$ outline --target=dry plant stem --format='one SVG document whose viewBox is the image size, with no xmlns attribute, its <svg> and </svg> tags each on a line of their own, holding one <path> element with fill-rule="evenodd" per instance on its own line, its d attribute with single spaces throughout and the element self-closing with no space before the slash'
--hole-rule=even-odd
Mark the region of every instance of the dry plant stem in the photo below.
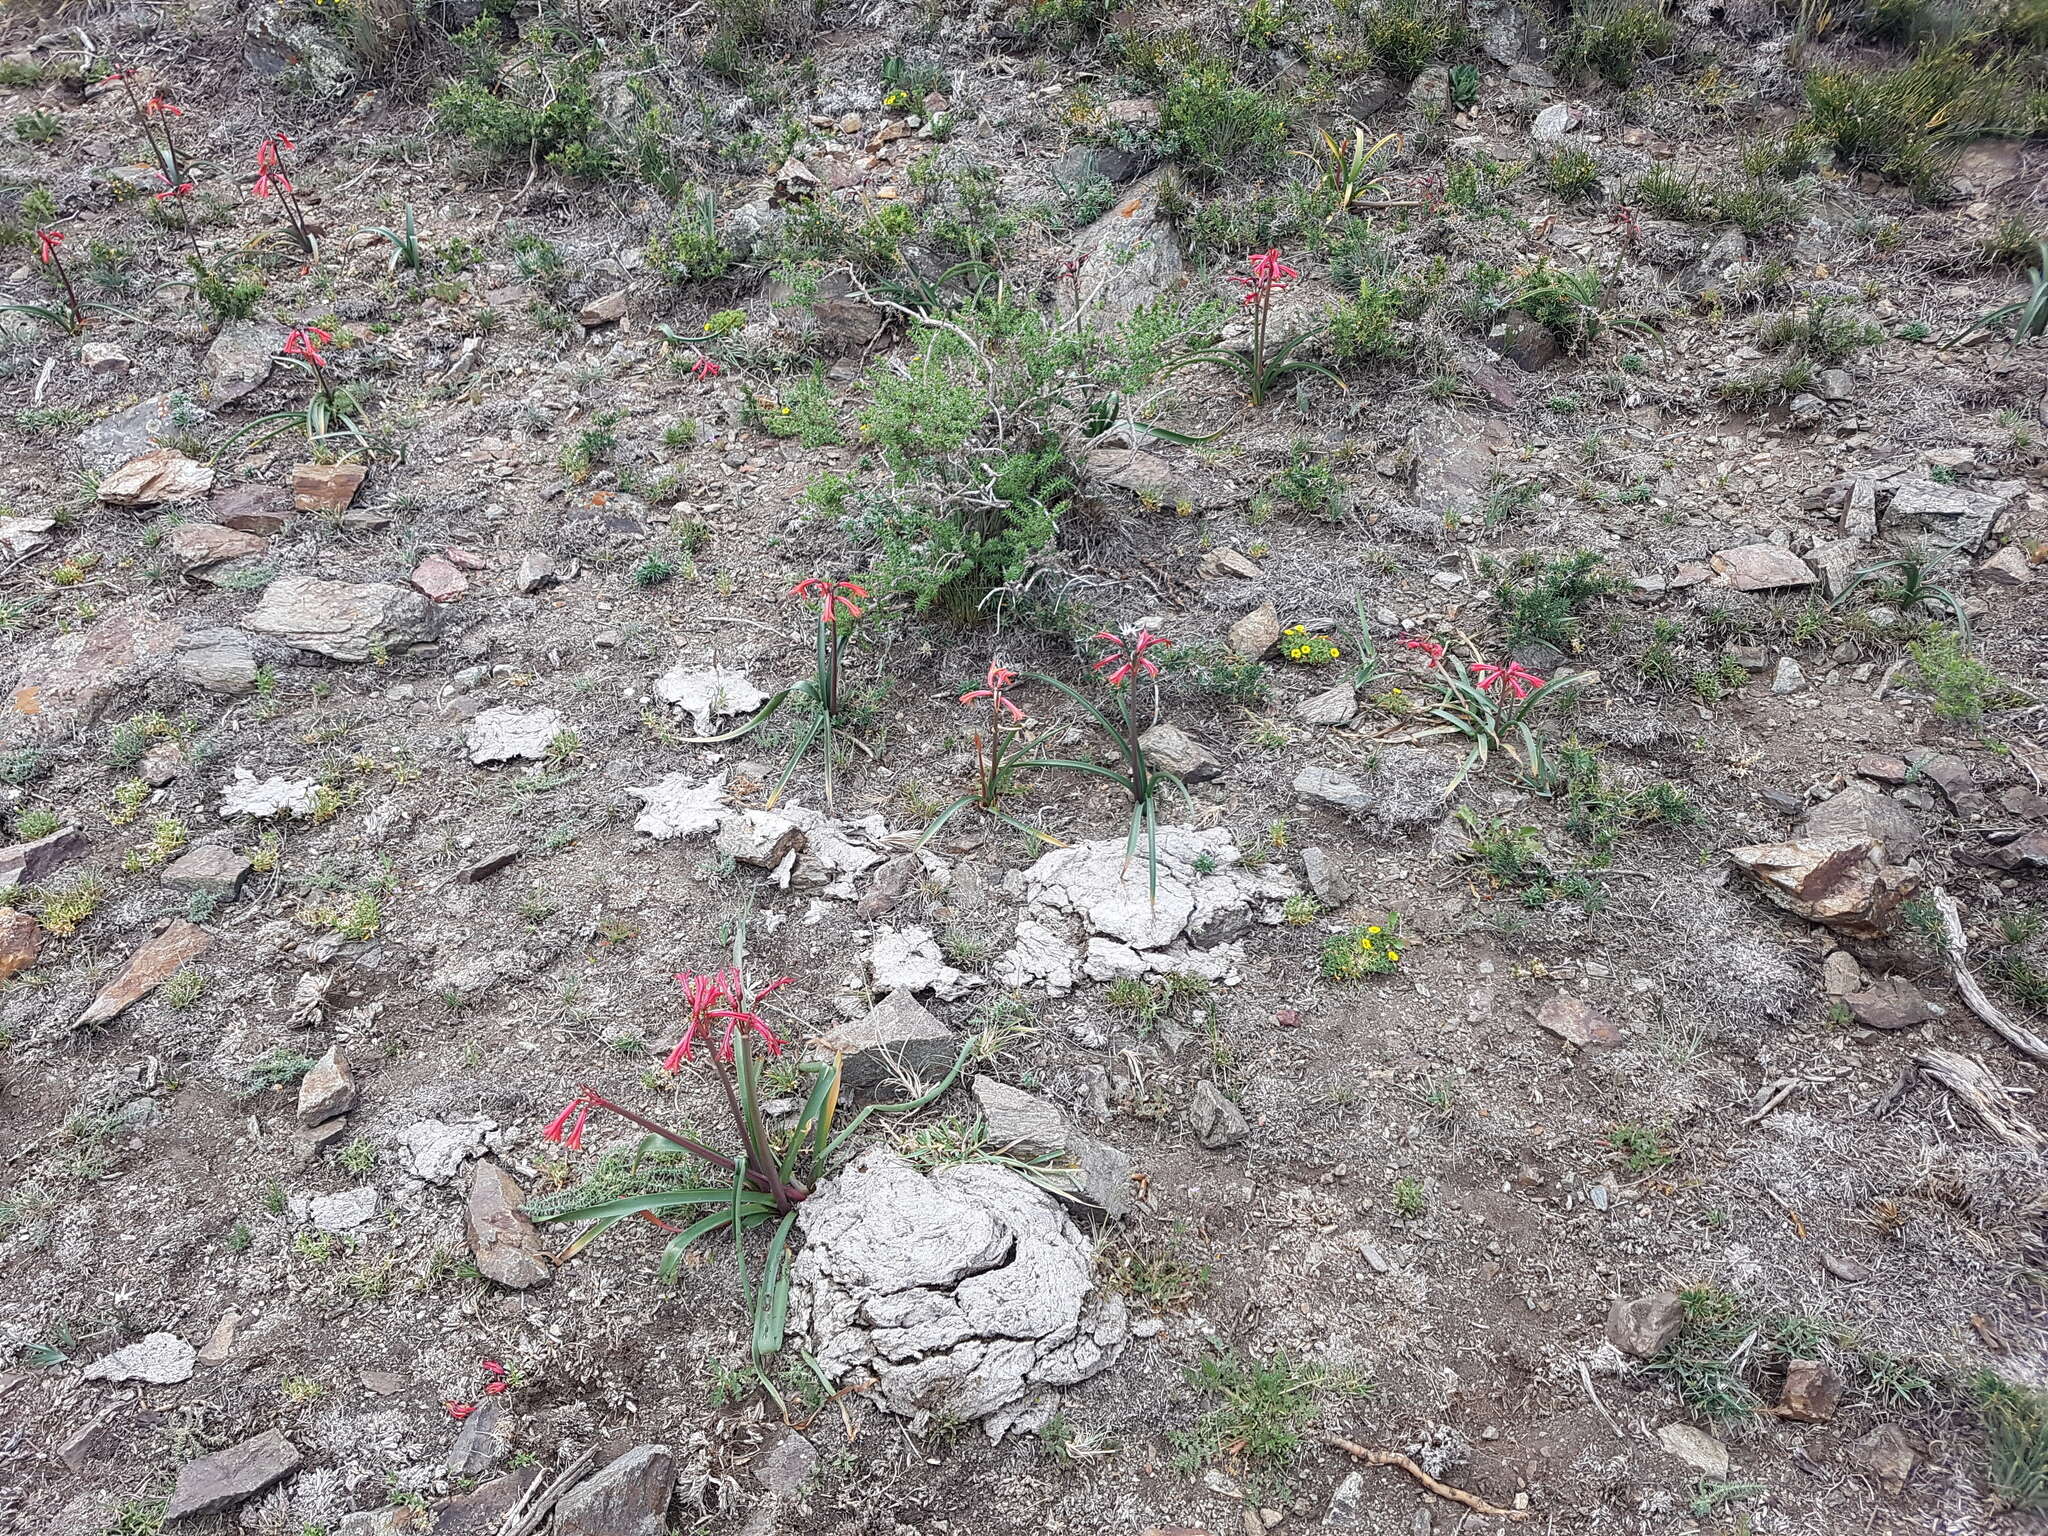
<svg viewBox="0 0 2048 1536">
<path fill-rule="evenodd" d="M 1412 1459 L 1400 1453 L 1368 1448 L 1338 1436 L 1332 1436 L 1327 1443 L 1370 1465 L 1399 1467 L 1435 1495 L 1460 1504 L 1482 1515 L 1503 1518 L 1511 1522 L 1522 1522 L 1532 1518 L 1532 1511 L 1506 1509 L 1494 1506 L 1472 1494 L 1445 1484 L 1428 1475 Z"/>
<path fill-rule="evenodd" d="M 1942 923 L 1945 955 L 1954 983 L 1974 1014 L 2015 1049 L 2037 1061 L 2048 1063 L 2048 1040 L 2010 1020 L 1987 994 L 1967 965 L 1968 945 L 1958 905 L 1944 888 L 1936 887 L 1931 899 Z"/>
<path fill-rule="evenodd" d="M 597 1450 L 587 1449 L 571 1462 L 551 1481 L 544 1484 L 536 1480 L 525 1497 L 509 1512 L 498 1529 L 497 1536 L 529 1536 L 539 1528 L 564 1493 L 586 1474 Z"/>
<path fill-rule="evenodd" d="M 1931 1048 L 1916 1053 L 1914 1060 L 1917 1070 L 1959 1098 L 1991 1133 L 2006 1144 L 2024 1150 L 2039 1150 L 2048 1140 L 2039 1129 L 2020 1116 L 2014 1098 L 1981 1063 L 1946 1050 Z"/>
</svg>

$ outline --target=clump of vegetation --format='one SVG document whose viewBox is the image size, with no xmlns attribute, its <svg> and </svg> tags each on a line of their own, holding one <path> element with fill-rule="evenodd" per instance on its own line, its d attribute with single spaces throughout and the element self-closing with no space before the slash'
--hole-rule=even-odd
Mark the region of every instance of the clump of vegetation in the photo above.
<svg viewBox="0 0 2048 1536">
<path fill-rule="evenodd" d="M 1456 10 L 1429 0 L 1384 0 L 1362 19 L 1363 44 L 1377 63 L 1393 78 L 1406 83 L 1463 43 L 1468 33 Z"/>
<path fill-rule="evenodd" d="M 1589 602 L 1619 590 L 1619 580 L 1603 569 L 1605 557 L 1594 551 L 1582 550 L 1545 562 L 1537 555 L 1525 554 L 1496 585 L 1495 594 L 1511 646 L 1539 642 L 1564 649 L 1572 648 L 1579 626 L 1579 611 Z"/>
<path fill-rule="evenodd" d="M 1974 1380 L 1974 1394 L 1986 1434 L 1987 1480 L 1995 1497 L 2005 1508 L 2033 1512 L 2048 1510 L 2048 1392 L 2006 1380 L 1986 1370 Z"/>
<path fill-rule="evenodd" d="M 1227 64 L 1211 57 L 1190 69 L 1167 89 L 1161 112 L 1161 127 L 1179 164 L 1198 181 L 1215 181 L 1227 173 L 1240 174 L 1269 166 L 1276 160 L 1286 137 L 1287 119 L 1282 105 L 1262 91 L 1233 83 Z"/>
<path fill-rule="evenodd" d="M 1403 962 L 1404 945 L 1401 935 L 1401 914 L 1391 911 L 1378 922 L 1357 926 L 1326 941 L 1320 953 L 1320 973 L 1325 980 L 1335 982 L 1356 981 L 1369 976 L 1392 974 Z"/>
<path fill-rule="evenodd" d="M 1980 722 L 1989 706 L 2008 693 L 2004 684 L 1988 666 L 1971 655 L 1957 631 L 1938 626 L 1927 638 L 1910 644 L 1909 652 L 1922 682 L 1932 695 L 1934 712 L 1943 718 L 1968 723 Z"/>
<path fill-rule="evenodd" d="M 1574 0 L 1570 24 L 1556 56 L 1561 71 L 1582 77 L 1595 76 L 1620 90 L 1632 86 L 1645 63 L 1669 58 L 1676 50 L 1678 32 L 1658 0 Z"/>
<path fill-rule="evenodd" d="M 737 263 L 738 254 L 718 232 L 715 194 L 692 187 L 679 197 L 664 229 L 649 243 L 644 252 L 648 264 L 667 281 L 676 285 L 724 277 Z"/>
<path fill-rule="evenodd" d="M 1963 44 L 1927 49 L 1908 63 L 1886 70 L 1816 70 L 1807 76 L 1805 88 L 1813 130 L 1844 162 L 1906 185 L 1919 197 L 1932 201 L 1946 190 L 1949 172 L 1964 145 L 1990 132 L 2025 131 L 2032 119 L 2025 92 L 2010 64 L 1982 58 Z"/>
<path fill-rule="evenodd" d="M 1335 1392 L 1354 1397 L 1370 1396 L 1374 1386 L 1364 1377 L 1334 1372 L 1320 1365 L 1297 1362 L 1283 1352 L 1263 1361 L 1222 1354 L 1211 1356 L 1187 1374 L 1190 1386 L 1220 1402 L 1190 1429 L 1168 1432 L 1179 1462 L 1189 1472 L 1226 1459 L 1255 1488 L 1263 1492 L 1283 1490 L 1287 1473 L 1300 1459 L 1319 1411 L 1319 1393 Z"/>
</svg>

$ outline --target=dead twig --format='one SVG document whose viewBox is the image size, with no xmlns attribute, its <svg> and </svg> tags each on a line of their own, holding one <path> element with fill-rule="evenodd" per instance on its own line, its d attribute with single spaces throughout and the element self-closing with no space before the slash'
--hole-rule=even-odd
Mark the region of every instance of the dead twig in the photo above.
<svg viewBox="0 0 2048 1536">
<path fill-rule="evenodd" d="M 2039 1129 L 2017 1114 L 2018 1105 L 2012 1092 L 1999 1083 L 1982 1063 L 1944 1049 L 1930 1048 L 1916 1053 L 1914 1060 L 1921 1074 L 1933 1080 L 1960 1100 L 1993 1135 L 2011 1146 L 2025 1150 L 2038 1150 L 2048 1141 Z"/>
<path fill-rule="evenodd" d="M 1399 1467 L 1438 1497 L 1461 1504 L 1479 1514 L 1507 1519 L 1511 1522 L 1521 1522 L 1532 1518 L 1532 1511 L 1506 1509 L 1491 1505 L 1475 1495 L 1440 1482 L 1422 1470 L 1412 1459 L 1401 1453 L 1364 1447 L 1339 1436 L 1331 1436 L 1327 1443 L 1370 1465 Z"/>
<path fill-rule="evenodd" d="M 1976 1016 L 2015 1049 L 2037 1061 L 2048 1063 L 2048 1040 L 2011 1020 L 1989 997 L 1968 967 L 1968 944 L 1958 905 L 1945 889 L 1937 886 L 1932 895 L 1932 903 L 1942 922 L 1944 955 L 1954 984 Z"/>
<path fill-rule="evenodd" d="M 562 1495 L 587 1473 L 597 1452 L 595 1445 L 581 1452 L 552 1480 L 544 1484 L 537 1480 L 530 1486 L 526 1495 L 508 1513 L 498 1529 L 497 1536 L 529 1536 L 540 1528 Z"/>
</svg>

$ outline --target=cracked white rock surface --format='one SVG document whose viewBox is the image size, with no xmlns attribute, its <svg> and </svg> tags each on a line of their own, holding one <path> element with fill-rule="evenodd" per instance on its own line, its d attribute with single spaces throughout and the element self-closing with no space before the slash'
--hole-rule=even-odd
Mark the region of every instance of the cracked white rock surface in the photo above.
<svg viewBox="0 0 2048 1536">
<path fill-rule="evenodd" d="M 560 714 L 551 708 L 520 710 L 502 706 L 479 713 L 472 722 L 467 737 L 467 750 L 472 763 L 480 765 L 517 760 L 537 760 L 546 756 L 552 744 L 568 727 Z"/>
<path fill-rule="evenodd" d="M 681 662 L 653 683 L 653 691 L 658 698 L 689 712 L 697 736 L 711 735 L 716 719 L 753 712 L 770 697 L 751 682 L 744 673 L 720 667 L 701 669 Z"/>
<path fill-rule="evenodd" d="M 982 1422 L 991 1439 L 1041 1426 L 1056 1408 L 1056 1390 L 1091 1377 L 1116 1361 L 1130 1335 L 1123 1301 L 1093 1287 L 1093 1245 L 1048 1195 L 1004 1168 L 973 1163 L 923 1175 L 893 1152 L 877 1148 L 864 1154 L 805 1201 L 798 1220 L 805 1241 L 792 1266 L 791 1326 L 807 1339 L 827 1381 L 875 1380 L 875 1400 L 921 1427 L 935 1416 Z"/>
<path fill-rule="evenodd" d="M 318 780 L 313 778 L 292 781 L 276 775 L 259 782 L 250 770 L 237 766 L 229 783 L 223 787 L 219 813 L 225 819 L 244 815 L 264 820 L 281 814 L 304 818 L 313 815 L 317 805 Z"/>
</svg>

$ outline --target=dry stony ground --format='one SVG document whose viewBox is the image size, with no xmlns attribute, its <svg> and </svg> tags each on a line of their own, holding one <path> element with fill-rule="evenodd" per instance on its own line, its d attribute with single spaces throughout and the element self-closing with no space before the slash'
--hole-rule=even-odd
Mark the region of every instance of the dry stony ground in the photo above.
<svg viewBox="0 0 2048 1536">
<path fill-rule="evenodd" d="M 0 184 L 13 298 L 52 302 L 28 230 L 51 224 L 94 312 L 75 339 L 28 315 L 0 319 L 9 476 L 0 555 L 6 798 L 11 885 L 1 945 L 0 1529 L 92 1536 L 158 1531 L 184 1465 L 275 1431 L 297 1470 L 183 1530 L 497 1532 L 507 1497 L 579 1456 L 655 1487 L 655 1515 L 563 1518 L 563 1532 L 1479 1531 L 1501 1524 L 1323 1443 L 1342 1434 L 1557 1532 L 2025 1531 L 1993 1491 L 1978 1378 L 2048 1390 L 2044 1065 L 1979 1022 L 1928 935 L 1929 894 L 1950 892 L 2015 1031 L 2040 1028 L 2039 884 L 2048 817 L 2038 692 L 2048 675 L 2040 346 L 1940 345 L 2016 288 L 1977 248 L 2011 218 L 2041 220 L 2042 145 L 1996 138 L 1967 147 L 1936 202 L 1827 162 L 1798 181 L 1799 214 L 1761 236 L 1624 209 L 1649 168 L 1716 173 L 1799 112 L 1779 18 L 1718 7 L 1632 92 L 1556 80 L 1536 21 L 1475 12 L 1478 104 L 1446 113 L 1440 66 L 1408 97 L 1229 41 L 1232 17 L 1201 19 L 1246 79 L 1295 104 L 1289 140 L 1399 129 L 1371 225 L 1407 281 L 1551 262 L 1602 275 L 1605 333 L 1550 359 L 1440 303 L 1398 321 L 1407 354 L 1251 408 L 1217 369 L 1158 378 L 1145 407 L 1209 442 L 1091 459 L 1039 578 L 999 632 L 877 602 L 849 666 L 870 707 L 830 808 L 873 865 L 828 891 L 635 826 L 665 775 L 761 806 L 788 734 L 704 748 L 655 680 L 717 664 L 771 688 L 807 669 L 812 625 L 791 584 L 877 568 L 875 548 L 802 495 L 828 471 L 887 483 L 857 436 L 874 375 L 909 357 L 900 319 L 772 247 L 806 195 L 869 215 L 940 195 L 914 166 L 991 165 L 1011 297 L 1052 309 L 1074 253 L 1120 297 L 1234 301 L 1243 246 L 1173 261 L 1156 178 L 1072 214 L 1070 151 L 1158 94 L 1100 50 L 1030 39 L 997 8 L 838 8 L 742 89 L 697 62 L 735 8 L 559 18 L 602 50 L 607 111 L 630 76 L 673 105 L 665 154 L 720 194 L 721 232 L 750 258 L 711 282 L 665 283 L 640 254 L 668 217 L 660 188 L 481 160 L 426 107 L 458 56 L 434 21 L 407 34 L 383 11 L 130 7 L 10 15 Z M 1070 1124 L 1129 1158 L 1120 1218 L 1080 1213 L 1135 1336 L 1039 1430 L 997 1443 L 942 1416 L 912 1433 L 859 1386 L 832 1402 L 783 1368 L 784 1413 L 750 1375 L 730 1255 L 707 1246 L 669 1287 L 654 1277 L 659 1238 L 625 1230 L 520 1289 L 478 1273 L 464 1198 L 500 1169 L 535 1201 L 575 1186 L 621 1135 L 601 1117 L 580 1154 L 539 1138 L 579 1082 L 716 1135 L 711 1078 L 656 1070 L 682 1021 L 670 974 L 716 963 L 740 914 L 789 1036 L 862 1017 L 893 980 L 875 946 L 921 928 L 961 975 L 922 999 L 953 1032 L 1005 1025 L 989 1074 L 1065 1106 Z M 1206 985 L 1006 985 L 1030 842 L 964 817 L 915 857 L 916 831 L 967 783 L 972 719 L 953 701 L 994 657 L 1086 687 L 1093 631 L 1143 623 L 1177 642 L 1155 706 L 1209 757 L 1166 821 L 1225 835 L 1259 879 L 1321 900 L 1257 900 Z M 1499 756 L 1448 793 L 1455 745 L 1402 746 L 1431 678 L 1405 636 L 1510 645 L 1493 563 L 1585 551 L 1615 577 L 1529 664 L 1594 676 L 1539 728 L 1592 750 L 1615 792 L 1673 784 L 1698 817 L 1622 817 L 1610 848 L 1588 841 L 1584 798 L 1535 794 Z M 95 79 L 115 56 L 180 105 L 201 248 L 264 279 L 253 322 L 226 327 L 192 296 L 128 102 Z M 1841 832 L 1919 899 L 1851 933 L 1768 903 L 1726 850 Z M 1948 713 L 1905 645 L 1954 615 L 1845 577 L 1988 511 L 1938 578 L 1969 615 L 1984 714 Z M 305 391 L 273 354 L 298 323 L 325 329 L 336 376 L 373 389 L 367 452 L 230 436 Z M 1769 364 L 1767 326 L 1825 300 L 1874 330 L 1839 380 L 1743 411 L 1716 390 Z M 1124 811 L 1101 781 L 1044 773 L 1012 807 L 1066 842 L 1121 838 Z M 280 129 L 322 252 L 307 262 L 246 188 L 256 140 Z M 1587 150 L 1601 187 L 1566 201 L 1533 169 L 1472 203 L 1430 206 L 1478 154 L 1508 165 Z M 371 584 L 383 628 L 351 645 L 307 636 L 304 581 Z M 1327 231 L 1295 233 L 1283 328 L 1345 302 Z M 1324 945 L 1398 912 L 1405 949 L 1393 974 L 1325 981 Z M 944 143 L 884 101 L 886 55 L 937 65 Z M 195 480 L 154 505 L 108 505 L 109 475 L 158 444 Z M 554 711 L 524 757 L 473 763 L 479 715 Z M 1813 579 L 1739 592 L 1711 557 L 1760 544 Z M 1259 632 L 1262 604 L 1343 650 L 1335 665 L 1294 665 Z M 1365 618 L 1381 670 L 1331 725 L 1300 707 L 1352 675 Z M 1194 1373 L 1215 1360 L 1263 1368 L 1245 1421 Z M 1196 193 L 1223 208 L 1315 172 L 1300 158 Z M 1945 1051 L 2004 1086 L 1988 1120 L 1934 1074 Z M 384 237 L 412 209 L 426 267 L 393 272 Z M 780 401 L 824 419 L 837 445 L 777 435 Z M 706 380 L 685 338 L 739 309 Z M 1900 55 L 1832 39 L 1806 61 L 1879 66 Z M 1222 690 L 1234 646 L 1265 655 L 1263 687 Z M 979 1102 L 958 1088 L 916 1123 L 958 1131 Z M 149 1339 L 156 1382 L 92 1366 Z M 1076 714 L 1039 684 L 1018 697 L 1069 728 Z M 788 803 L 826 808 L 815 755 Z M 1532 147 L 1531 123 L 1560 102 L 1566 136 Z M 352 500 L 315 467 L 368 464 Z M 245 772 L 290 802 L 247 809 Z"/>
</svg>

